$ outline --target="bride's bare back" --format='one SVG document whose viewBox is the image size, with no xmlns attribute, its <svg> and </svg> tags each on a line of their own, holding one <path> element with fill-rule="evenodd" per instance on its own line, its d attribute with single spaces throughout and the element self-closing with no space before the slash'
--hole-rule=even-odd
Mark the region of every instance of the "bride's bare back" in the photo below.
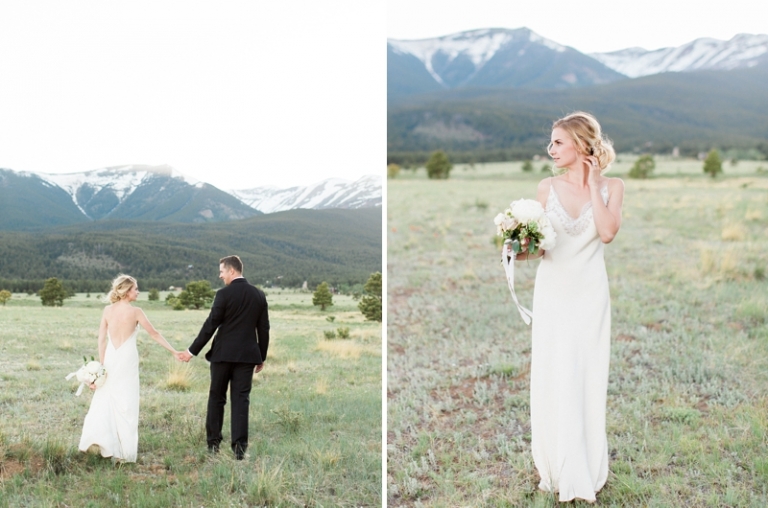
<svg viewBox="0 0 768 508">
<path fill-rule="evenodd" d="M 105 307 L 103 319 L 106 321 L 106 330 L 110 341 L 115 349 L 119 348 L 122 344 L 128 340 L 135 331 L 140 320 L 136 313 L 138 309 L 132 306 L 127 302 L 121 301 Z"/>
</svg>

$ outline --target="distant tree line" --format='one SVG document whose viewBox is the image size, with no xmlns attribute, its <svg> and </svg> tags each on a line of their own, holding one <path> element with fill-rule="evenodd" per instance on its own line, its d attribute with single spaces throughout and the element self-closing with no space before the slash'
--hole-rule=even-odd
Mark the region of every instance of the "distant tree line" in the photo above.
<svg viewBox="0 0 768 508">
<path fill-rule="evenodd" d="M 266 287 L 275 286 L 300 288 L 306 282 L 311 288 L 324 281 L 338 288 L 361 288 L 373 270 L 381 270 L 381 210 L 322 211 L 311 214 L 294 213 L 305 218 L 298 222 L 289 211 L 278 220 L 255 219 L 219 225 L 175 225 L 152 223 L 105 222 L 60 228 L 49 232 L 16 232 L 0 231 L 0 288 L 16 292 L 35 293 L 42 289 L 46 280 L 55 276 L 69 292 L 103 293 L 109 289 L 110 282 L 119 272 L 136 276 L 143 291 L 152 288 L 184 287 L 189 281 L 208 280 L 212 287 L 222 287 L 218 275 L 218 261 L 225 254 L 238 253 L 245 264 L 244 274 L 250 283 Z"/>
</svg>

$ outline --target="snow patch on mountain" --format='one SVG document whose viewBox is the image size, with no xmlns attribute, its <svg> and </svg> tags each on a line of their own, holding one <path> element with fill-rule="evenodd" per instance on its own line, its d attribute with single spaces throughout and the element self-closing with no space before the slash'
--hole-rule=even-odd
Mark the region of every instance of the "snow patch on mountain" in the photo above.
<svg viewBox="0 0 768 508">
<path fill-rule="evenodd" d="M 467 31 L 435 38 L 416 40 L 405 40 L 387 39 L 393 50 L 402 54 L 411 54 L 420 60 L 433 78 L 439 83 L 445 85 L 444 81 L 435 70 L 433 66 L 433 57 L 438 53 L 444 53 L 450 62 L 462 55 L 467 56 L 475 66 L 475 72 L 482 68 L 499 50 L 512 40 L 521 36 L 526 36 L 530 42 L 537 43 L 559 52 L 564 52 L 567 48 L 555 42 L 545 38 L 526 28 L 512 29 L 483 29 Z"/>
<path fill-rule="evenodd" d="M 698 70 L 728 70 L 758 65 L 760 61 L 768 58 L 768 35 L 739 34 L 727 41 L 710 38 L 701 38 L 681 46 L 648 51 L 641 48 L 632 48 L 606 53 L 594 53 L 590 55 L 608 67 L 632 78 L 665 72 L 686 72 Z"/>
<path fill-rule="evenodd" d="M 92 191 L 89 195 L 95 195 L 105 190 L 111 191 L 117 198 L 119 203 L 123 202 L 147 179 L 155 175 L 176 178 L 196 187 L 202 187 L 204 183 L 184 175 L 177 170 L 167 165 L 156 166 L 144 165 L 126 165 L 103 168 L 84 172 L 63 174 L 37 174 L 47 183 L 62 188 L 71 196 L 73 201 L 83 214 L 90 216 L 84 209 L 85 203 L 80 203 L 78 199 L 78 191 L 87 185 Z"/>
<path fill-rule="evenodd" d="M 355 181 L 333 178 L 324 180 L 305 187 L 300 186 L 282 189 L 271 186 L 240 190 L 234 190 L 228 191 L 245 204 L 264 213 L 270 213 L 298 208 L 311 209 L 338 208 L 356 208 L 376 206 L 382 206 L 382 177 L 377 175 L 366 175 Z"/>
</svg>

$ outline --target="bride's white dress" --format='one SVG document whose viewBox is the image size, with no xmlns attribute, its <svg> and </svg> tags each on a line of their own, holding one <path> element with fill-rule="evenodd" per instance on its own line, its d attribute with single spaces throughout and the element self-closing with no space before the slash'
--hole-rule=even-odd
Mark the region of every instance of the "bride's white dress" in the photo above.
<svg viewBox="0 0 768 508">
<path fill-rule="evenodd" d="M 85 418 L 79 449 L 86 452 L 91 445 L 98 445 L 102 456 L 116 458 L 128 462 L 135 462 L 137 457 L 139 401 L 139 359 L 136 341 L 138 329 L 116 350 L 108 333 L 104 364 L 108 374 L 103 386 L 95 390 L 88 413 Z"/>
<path fill-rule="evenodd" d="M 559 492 L 559 501 L 568 501 L 577 498 L 592 501 L 605 483 L 608 475 L 608 448 L 605 427 L 606 400 L 609 368 L 611 320 L 609 290 L 603 254 L 603 244 L 597 232 L 590 203 L 585 204 L 578 219 L 570 217 L 561 204 L 555 189 L 551 186 L 545 210 L 557 234 L 556 246 L 545 254 L 537 270 L 533 302 L 531 385 L 531 431 L 533 460 L 541 478 L 539 489 Z M 604 203 L 608 201 L 607 187 L 600 190 Z"/>
</svg>

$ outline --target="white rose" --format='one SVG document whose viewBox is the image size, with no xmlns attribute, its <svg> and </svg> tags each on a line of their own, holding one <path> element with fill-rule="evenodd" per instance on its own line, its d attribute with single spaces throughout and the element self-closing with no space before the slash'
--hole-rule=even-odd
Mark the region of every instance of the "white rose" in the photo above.
<svg viewBox="0 0 768 508">
<path fill-rule="evenodd" d="M 540 244 L 540 248 L 544 250 L 549 250 L 553 248 L 556 244 L 556 239 L 557 235 L 553 228 L 549 225 L 542 230 L 543 238 Z"/>
<path fill-rule="evenodd" d="M 499 213 L 494 219 L 494 224 L 497 226 L 501 225 L 503 220 L 505 217 L 505 215 L 501 213 Z"/>
<path fill-rule="evenodd" d="M 511 203 L 511 208 L 513 216 L 521 223 L 527 223 L 531 221 L 536 221 L 542 217 L 544 213 L 544 209 L 539 201 L 528 199 L 521 199 Z"/>
<path fill-rule="evenodd" d="M 508 217 L 504 217 L 502 221 L 501 225 L 504 230 L 510 230 L 514 229 L 517 225 L 517 221 L 513 218 Z"/>
</svg>

